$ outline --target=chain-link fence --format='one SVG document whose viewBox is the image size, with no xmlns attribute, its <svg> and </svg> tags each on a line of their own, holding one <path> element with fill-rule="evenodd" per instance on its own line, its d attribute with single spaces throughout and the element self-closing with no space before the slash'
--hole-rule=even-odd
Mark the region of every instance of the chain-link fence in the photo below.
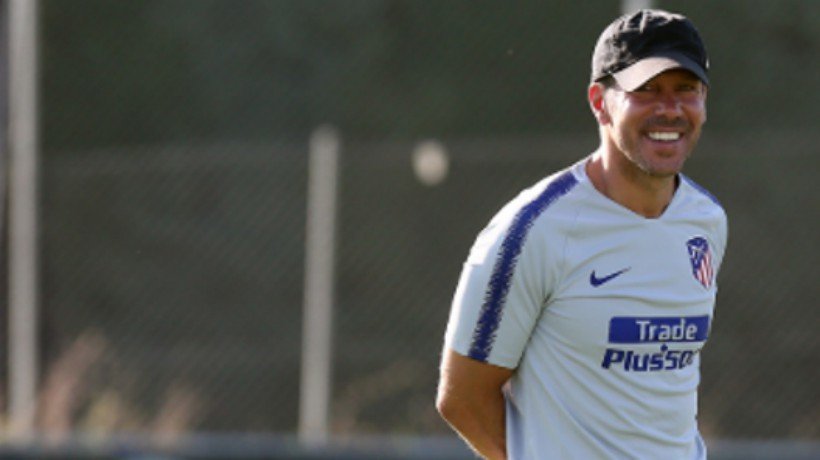
<svg viewBox="0 0 820 460">
<path fill-rule="evenodd" d="M 334 318 L 331 430 L 336 436 L 403 435 L 438 436 L 451 434 L 433 408 L 439 354 L 450 302 L 460 268 L 474 237 L 498 208 L 527 185 L 591 152 L 598 143 L 593 121 L 583 100 L 592 45 L 600 29 L 618 13 L 617 1 L 595 5 L 566 2 L 341 2 L 115 1 L 42 2 L 42 153 L 41 194 L 42 379 L 37 424 L 48 435 L 147 433 L 160 438 L 182 433 L 292 433 L 297 429 L 301 348 L 308 135 L 321 122 L 332 121 L 341 132 L 337 275 Z M 730 217 L 730 243 L 722 273 L 715 325 L 703 357 L 700 414 L 702 432 L 710 439 L 766 439 L 819 440 L 820 414 L 816 264 L 820 231 L 814 177 L 819 165 L 816 103 L 796 89 L 813 86 L 820 40 L 820 4 L 811 1 L 757 2 L 657 2 L 690 15 L 698 24 L 712 52 L 713 67 L 709 124 L 686 172 L 720 198 Z M 431 137 L 439 141 L 450 164 L 440 183 L 428 184 L 414 171 L 413 152 Z"/>
<path fill-rule="evenodd" d="M 45 162 L 44 189 L 44 343 L 51 372 L 46 374 L 44 398 L 49 398 L 53 375 L 55 397 L 65 398 L 67 391 L 81 408 L 68 426 L 110 424 L 110 429 L 153 428 L 168 410 L 176 422 L 210 431 L 292 429 L 298 385 L 304 217 L 305 155 L 297 146 L 226 145 L 173 147 L 100 152 L 74 159 L 69 153 Z M 44 411 L 74 411 L 75 407 L 46 403 Z M 69 390 L 62 378 L 74 383 Z"/>
<path fill-rule="evenodd" d="M 177 422 L 179 428 L 209 431 L 291 431 L 296 427 L 301 329 L 301 299 L 306 166 L 299 146 L 226 145 L 118 152 L 108 151 L 74 160 L 66 157 L 45 163 L 45 346 L 49 357 L 43 399 L 43 422 L 108 430 L 153 429 Z M 432 406 L 442 334 L 460 265 L 474 237 L 495 210 L 522 187 L 592 151 L 593 137 L 444 142 L 450 161 L 448 178 L 436 186 L 425 185 L 413 174 L 411 142 L 344 143 L 341 167 L 338 282 L 335 322 L 332 426 L 336 434 L 412 433 L 429 434 L 447 432 Z M 713 437 L 817 437 L 816 360 L 817 286 L 811 278 L 818 232 L 817 214 L 800 202 L 815 187 L 807 165 L 813 164 L 815 134 L 805 133 L 782 153 L 783 138 L 772 132 L 765 137 L 707 136 L 688 171 L 721 198 L 731 217 L 731 245 L 724 269 L 714 334 L 704 355 L 701 417 L 705 432 Z"/>
</svg>

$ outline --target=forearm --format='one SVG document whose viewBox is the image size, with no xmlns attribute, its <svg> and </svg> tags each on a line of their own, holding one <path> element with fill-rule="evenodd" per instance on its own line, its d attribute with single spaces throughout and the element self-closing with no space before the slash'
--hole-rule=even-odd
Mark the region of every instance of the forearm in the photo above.
<svg viewBox="0 0 820 460">
<path fill-rule="evenodd" d="M 453 402 L 451 408 L 444 407 L 441 411 L 443 417 L 458 434 L 468 443 L 471 448 L 483 458 L 490 460 L 507 460 L 506 449 L 505 411 L 503 395 L 499 392 L 497 396 L 479 403 L 465 401 Z"/>
<path fill-rule="evenodd" d="M 450 350 L 445 350 L 442 361 L 441 374 L 437 399 L 437 407 L 441 415 L 470 446 L 485 459 L 494 460 L 507 460 L 506 447 L 505 401 L 502 390 L 503 386 L 512 375 L 512 370 L 476 361 Z"/>
</svg>

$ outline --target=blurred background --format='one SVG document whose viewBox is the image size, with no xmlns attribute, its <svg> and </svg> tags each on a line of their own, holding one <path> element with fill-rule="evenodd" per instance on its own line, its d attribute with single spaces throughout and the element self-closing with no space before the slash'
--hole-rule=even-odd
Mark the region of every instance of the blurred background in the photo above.
<svg viewBox="0 0 820 460">
<path fill-rule="evenodd" d="M 20 458 L 132 458 L 149 454 L 178 458 L 471 458 L 433 408 L 438 361 L 452 293 L 471 242 L 498 208 L 523 188 L 592 152 L 599 140 L 585 98 L 592 49 L 600 31 L 623 10 L 647 4 L 686 14 L 696 23 L 709 49 L 712 66 L 708 124 L 686 173 L 720 198 L 730 217 L 730 235 L 713 330 L 703 356 L 699 421 L 715 458 L 820 458 L 820 291 L 817 278 L 820 207 L 816 178 L 820 161 L 817 100 L 820 3 L 814 0 L 563 1 L 258 0 L 28 1 L 3 1 L 4 272 L 0 308 L 0 454 Z M 28 150 L 15 143 L 14 91 L 5 89 L 14 69 L 14 8 L 33 7 L 35 33 L 24 55 L 36 56 L 36 146 Z M 35 204 L 15 209 L 14 155 L 34 155 Z M 32 312 L 29 335 L 15 338 L 14 314 Z M 37 224 L 21 236 L 12 229 L 21 214 Z M 324 302 L 304 293 L 310 288 L 330 294 Z M 14 254 L 28 240 L 33 254 Z"/>
</svg>

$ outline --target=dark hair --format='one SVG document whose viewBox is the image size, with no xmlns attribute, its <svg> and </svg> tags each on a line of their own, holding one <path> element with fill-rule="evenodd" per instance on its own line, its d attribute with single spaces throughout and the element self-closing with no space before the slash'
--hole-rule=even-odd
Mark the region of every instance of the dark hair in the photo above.
<svg viewBox="0 0 820 460">
<path fill-rule="evenodd" d="M 618 87 L 617 83 L 612 75 L 607 75 L 597 80 L 596 83 L 600 83 L 605 89 L 609 89 L 616 88 Z"/>
</svg>

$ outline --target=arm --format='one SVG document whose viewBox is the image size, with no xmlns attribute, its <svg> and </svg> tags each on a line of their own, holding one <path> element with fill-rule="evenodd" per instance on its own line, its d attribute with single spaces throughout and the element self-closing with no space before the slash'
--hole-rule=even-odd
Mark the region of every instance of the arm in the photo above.
<svg viewBox="0 0 820 460">
<path fill-rule="evenodd" d="M 461 355 L 448 348 L 443 354 L 437 400 L 437 408 L 440 414 L 479 455 L 490 460 L 506 460 L 505 413 L 505 405 L 502 387 L 512 375 L 513 370 L 477 361 Z"/>
</svg>

